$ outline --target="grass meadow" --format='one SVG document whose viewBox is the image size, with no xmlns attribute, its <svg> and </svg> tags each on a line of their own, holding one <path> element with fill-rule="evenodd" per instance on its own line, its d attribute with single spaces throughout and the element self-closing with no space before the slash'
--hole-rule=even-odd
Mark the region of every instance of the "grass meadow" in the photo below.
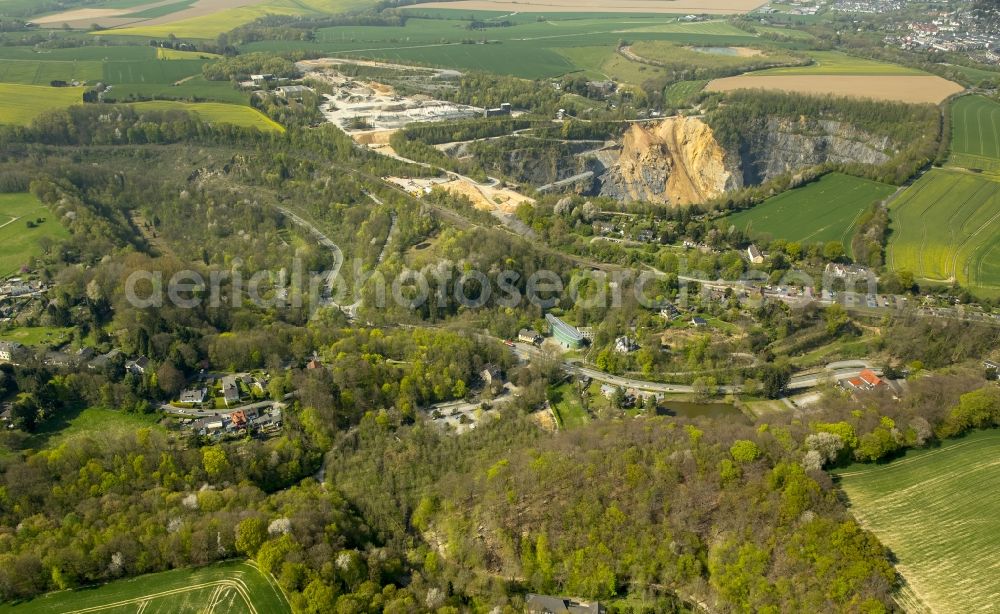
<svg viewBox="0 0 1000 614">
<path fill-rule="evenodd" d="M 1000 599 L 1000 575 L 997 571 L 997 554 L 1000 550 L 1000 499 L 995 495 L 1000 488 L 1000 429 L 973 432 L 960 439 L 946 441 L 938 448 L 909 451 L 903 458 L 881 465 L 854 465 L 835 473 L 840 487 L 848 496 L 852 512 L 862 525 L 873 531 L 897 558 L 896 568 L 907 581 L 899 600 L 908 611 L 921 611 L 924 607 L 936 612 L 993 612 Z"/>
<path fill-rule="evenodd" d="M 68 236 L 68 231 L 49 210 L 31 194 L 23 193 L 0 194 L 0 275 L 9 275 L 17 272 L 34 257 L 42 253 L 41 239 L 58 240 Z M 32 228 L 27 227 L 28 220 L 34 222 L 40 218 L 44 218 L 43 222 L 37 224 Z"/>
<path fill-rule="evenodd" d="M 954 169 L 935 169 L 928 172 L 903 193 L 890 207 L 891 233 L 887 251 L 887 263 L 895 270 L 905 270 L 926 281 L 950 283 L 954 281 L 983 289 L 1000 290 L 1000 221 L 1000 178 Z"/>
<path fill-rule="evenodd" d="M 572 383 L 566 382 L 549 389 L 548 397 L 559 428 L 572 428 L 583 425 L 590 421 L 590 417 L 587 411 L 581 404 L 578 399 Z"/>
<path fill-rule="evenodd" d="M 875 202 L 885 199 L 896 190 L 893 186 L 837 173 L 830 173 L 817 180 L 806 185 L 777 195 L 750 209 L 733 214 L 727 218 L 732 224 L 747 231 L 751 236 L 800 242 L 805 244 L 832 241 L 840 241 L 849 250 L 858 218 Z"/>
<path fill-rule="evenodd" d="M 0 605 L 0 613 L 25 614 L 43 613 L 47 614 L 81 612 L 116 614 L 128 612 L 141 612 L 145 614 L 283 614 L 291 612 L 290 606 L 277 585 L 264 576 L 250 561 L 232 561 L 203 567 L 174 570 L 117 581 L 91 588 L 51 593 L 22 603 Z"/>
<path fill-rule="evenodd" d="M 174 101 L 146 101 L 148 102 L 131 103 L 133 107 L 140 111 L 145 110 L 163 111 L 178 110 L 187 111 L 195 114 L 202 120 L 209 123 L 227 123 L 245 127 L 251 127 L 266 131 L 284 131 L 283 127 L 255 109 L 249 107 L 230 104 L 209 102 L 193 103 Z"/>
</svg>

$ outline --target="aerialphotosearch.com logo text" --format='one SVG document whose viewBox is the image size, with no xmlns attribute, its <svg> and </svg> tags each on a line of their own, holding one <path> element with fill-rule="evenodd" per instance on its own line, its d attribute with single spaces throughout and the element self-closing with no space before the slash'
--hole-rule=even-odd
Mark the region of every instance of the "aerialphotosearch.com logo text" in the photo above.
<svg viewBox="0 0 1000 614">
<path fill-rule="evenodd" d="M 655 271 L 627 269 L 576 271 L 566 279 L 555 271 L 542 269 L 529 274 L 509 269 L 490 270 L 488 274 L 461 263 L 444 261 L 418 269 L 403 269 L 389 279 L 380 271 L 371 271 L 359 259 L 351 263 L 350 283 L 340 272 L 341 267 L 326 271 L 306 271 L 302 259 L 294 258 L 290 267 L 277 270 L 244 271 L 238 259 L 229 270 L 211 270 L 206 273 L 191 269 L 179 270 L 168 275 L 159 270 L 137 270 L 128 275 L 124 284 L 125 297 L 132 306 L 142 309 L 169 306 L 185 309 L 254 306 L 265 308 L 305 308 L 313 312 L 323 307 L 356 308 L 364 301 L 366 308 L 385 308 L 390 300 L 397 306 L 408 309 L 419 309 L 430 303 L 440 307 L 450 304 L 472 309 L 496 306 L 512 308 L 530 304 L 545 309 L 568 303 L 585 308 L 622 306 L 629 296 L 640 306 L 656 310 L 666 306 L 668 293 L 674 297 L 669 302 L 678 307 L 687 307 L 695 287 L 702 301 L 720 299 L 719 288 L 762 288 L 768 281 L 768 276 L 753 270 L 736 281 L 710 281 L 703 272 L 686 270 L 683 258 L 676 276 Z M 816 288 L 815 280 L 804 272 L 790 270 L 773 287 Z M 861 284 L 863 292 L 874 294 L 876 280 L 872 275 L 843 280 L 850 289 Z M 830 288 L 837 280 L 824 275 L 821 287 Z"/>
</svg>

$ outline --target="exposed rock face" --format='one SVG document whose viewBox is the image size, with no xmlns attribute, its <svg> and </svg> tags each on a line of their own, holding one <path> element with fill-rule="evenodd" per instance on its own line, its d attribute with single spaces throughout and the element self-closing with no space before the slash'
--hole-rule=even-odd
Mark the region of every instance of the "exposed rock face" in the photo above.
<svg viewBox="0 0 1000 614">
<path fill-rule="evenodd" d="M 843 122 L 802 118 L 795 120 L 772 118 L 767 120 L 765 129 L 749 130 L 743 149 L 740 153 L 743 181 L 747 185 L 759 184 L 780 174 L 828 162 L 840 163 L 855 162 L 867 164 L 882 164 L 890 159 L 885 152 L 890 146 L 888 138 L 877 139 Z"/>
<path fill-rule="evenodd" d="M 674 205 L 698 203 L 745 185 L 756 185 L 781 174 L 828 162 L 845 163 L 882 164 L 890 159 L 886 152 L 892 146 L 887 138 L 876 139 L 847 123 L 825 120 L 771 118 L 756 126 L 748 126 L 740 151 L 727 151 L 715 140 L 711 128 L 698 117 L 675 117 L 655 124 L 635 125 L 625 134 L 619 153 L 605 152 L 595 160 L 599 193 L 624 201 L 643 201 Z"/>
<path fill-rule="evenodd" d="M 664 204 L 679 205 L 702 202 L 730 190 L 741 187 L 743 183 L 739 167 L 716 141 L 709 126 L 700 119 L 692 117 L 667 118 L 658 124 L 634 125 L 624 135 L 619 156 L 600 178 L 600 193 L 623 201 L 644 201 Z"/>
</svg>

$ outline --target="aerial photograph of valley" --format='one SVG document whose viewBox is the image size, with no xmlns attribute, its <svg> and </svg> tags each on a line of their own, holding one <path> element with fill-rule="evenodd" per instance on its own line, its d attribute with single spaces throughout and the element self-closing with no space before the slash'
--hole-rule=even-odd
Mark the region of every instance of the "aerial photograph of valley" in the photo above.
<svg viewBox="0 0 1000 614">
<path fill-rule="evenodd" d="M 1000 0 L 0 0 L 0 614 L 999 614 L 1000 603 Z"/>
</svg>

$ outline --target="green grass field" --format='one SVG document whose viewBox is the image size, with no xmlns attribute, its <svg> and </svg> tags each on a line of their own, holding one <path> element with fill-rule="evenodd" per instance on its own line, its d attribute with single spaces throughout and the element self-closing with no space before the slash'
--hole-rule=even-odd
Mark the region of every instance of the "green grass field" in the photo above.
<svg viewBox="0 0 1000 614">
<path fill-rule="evenodd" d="M 131 104 L 138 110 L 151 110 L 158 111 L 181 110 L 191 112 L 199 116 L 203 121 L 211 123 L 228 123 L 240 126 L 256 128 L 265 131 L 284 131 L 283 127 L 255 109 L 245 106 L 231 104 L 206 102 L 200 103 L 192 103 L 173 101 L 150 101 Z"/>
<path fill-rule="evenodd" d="M 853 514 L 867 528 L 873 531 L 898 559 L 896 567 L 908 582 L 900 597 L 900 604 L 911 611 L 921 611 L 914 599 L 936 612 L 991 612 L 1000 600 L 1000 575 L 997 568 L 997 556 L 1000 548 L 1000 429 L 974 432 L 961 439 L 947 441 L 940 448 L 910 451 L 903 458 L 884 465 L 854 465 L 836 473 L 840 486 L 848 496 Z"/>
<path fill-rule="evenodd" d="M 892 231 L 887 249 L 887 263 L 893 269 L 910 271 L 921 280 L 950 283 L 954 281 L 983 289 L 1000 290 L 1000 217 L 1000 178 L 952 169 L 934 169 L 924 175 L 892 204 L 890 211 Z"/>
<path fill-rule="evenodd" d="M 68 237 L 68 231 L 59 221 L 55 215 L 32 195 L 25 193 L 0 194 L 0 275 L 8 275 L 16 272 L 33 258 L 41 254 L 42 250 L 39 240 L 43 238 L 53 241 Z M 35 222 L 39 217 L 45 220 L 32 228 L 27 227 L 27 221 Z"/>
<path fill-rule="evenodd" d="M 68 334 L 72 329 L 66 328 L 39 326 L 24 326 L 6 330 L 0 330 L 0 340 L 7 341 L 15 341 L 25 345 L 59 344 L 65 342 Z"/>
<path fill-rule="evenodd" d="M 232 8 L 223 8 L 209 14 L 172 20 L 167 18 L 164 23 L 148 24 L 139 23 L 133 26 L 101 31 L 99 35 L 154 37 L 165 37 L 172 34 L 180 38 L 212 39 L 239 26 L 269 15 L 283 15 L 316 16 L 342 12 L 366 6 L 365 0 L 264 0 L 258 4 Z M 164 6 L 147 9 L 142 16 L 149 19 L 166 17 L 183 9 L 181 1 Z"/>
<path fill-rule="evenodd" d="M 291 612 L 290 607 L 277 585 L 264 576 L 252 563 L 234 561 L 199 568 L 174 570 L 114 582 L 93 588 L 53 593 L 16 605 L 0 605 L 0 613 L 31 614 L 35 613 L 62 614 L 85 612 L 96 614 L 120 614 L 140 612 L 144 614 L 282 614 Z"/>
<path fill-rule="evenodd" d="M 667 89 L 665 95 L 665 99 L 668 105 L 675 106 L 683 106 L 689 103 L 693 97 L 703 90 L 709 81 L 706 80 L 692 80 L 688 81 L 682 81 L 671 84 Z"/>
<path fill-rule="evenodd" d="M 893 186 L 837 173 L 831 173 L 807 185 L 775 196 L 752 208 L 729 216 L 728 220 L 737 227 L 746 230 L 751 236 L 809 243 L 840 241 L 849 249 L 858 217 L 875 202 L 885 199 L 896 190 Z"/>
<path fill-rule="evenodd" d="M 58 88 L 7 83 L 0 83 L 0 123 L 19 125 L 28 125 L 34 119 L 46 111 L 68 107 L 75 104 L 82 104 L 83 88 Z"/>
<path fill-rule="evenodd" d="M 956 166 L 989 170 L 1000 170 L 1000 104 L 982 96 L 962 96 L 951 105 L 952 118 L 951 163 Z"/>
<path fill-rule="evenodd" d="M 576 393 L 573 389 L 573 384 L 567 382 L 549 389 L 548 397 L 558 424 L 560 428 L 574 428 L 590 422 L 590 416 L 577 399 Z"/>
<path fill-rule="evenodd" d="M 163 429 L 158 425 L 160 414 L 137 414 L 102 408 L 89 407 L 78 411 L 69 411 L 45 422 L 42 428 L 31 436 L 31 447 L 38 449 L 43 448 L 53 448 L 81 436 L 101 437 L 134 432 L 143 428 Z"/>
<path fill-rule="evenodd" d="M 875 75 L 926 75 L 923 71 L 899 65 L 875 61 L 856 57 L 834 51 L 809 51 L 804 53 L 814 60 L 813 64 L 806 66 L 784 67 L 755 72 L 754 75 L 856 75 L 860 76 Z"/>
<path fill-rule="evenodd" d="M 467 12 L 434 12 L 441 18 L 431 19 L 414 17 L 408 20 L 405 27 L 344 26 L 319 29 L 315 41 L 261 41 L 242 46 L 243 51 L 285 52 L 299 50 L 313 53 L 382 59 L 400 62 L 443 66 L 463 70 L 478 70 L 533 79 L 551 77 L 577 72 L 594 77 L 617 73 L 626 81 L 640 83 L 655 75 L 658 69 L 626 61 L 614 52 L 623 37 L 632 41 L 665 40 L 679 44 L 724 45 L 752 44 L 759 41 L 756 37 L 723 21 L 681 23 L 671 16 L 638 17 L 633 15 L 553 15 L 539 22 L 537 16 L 517 15 L 507 17 L 515 24 L 482 32 L 468 29 Z M 488 38 L 490 44 L 468 44 Z"/>
</svg>

